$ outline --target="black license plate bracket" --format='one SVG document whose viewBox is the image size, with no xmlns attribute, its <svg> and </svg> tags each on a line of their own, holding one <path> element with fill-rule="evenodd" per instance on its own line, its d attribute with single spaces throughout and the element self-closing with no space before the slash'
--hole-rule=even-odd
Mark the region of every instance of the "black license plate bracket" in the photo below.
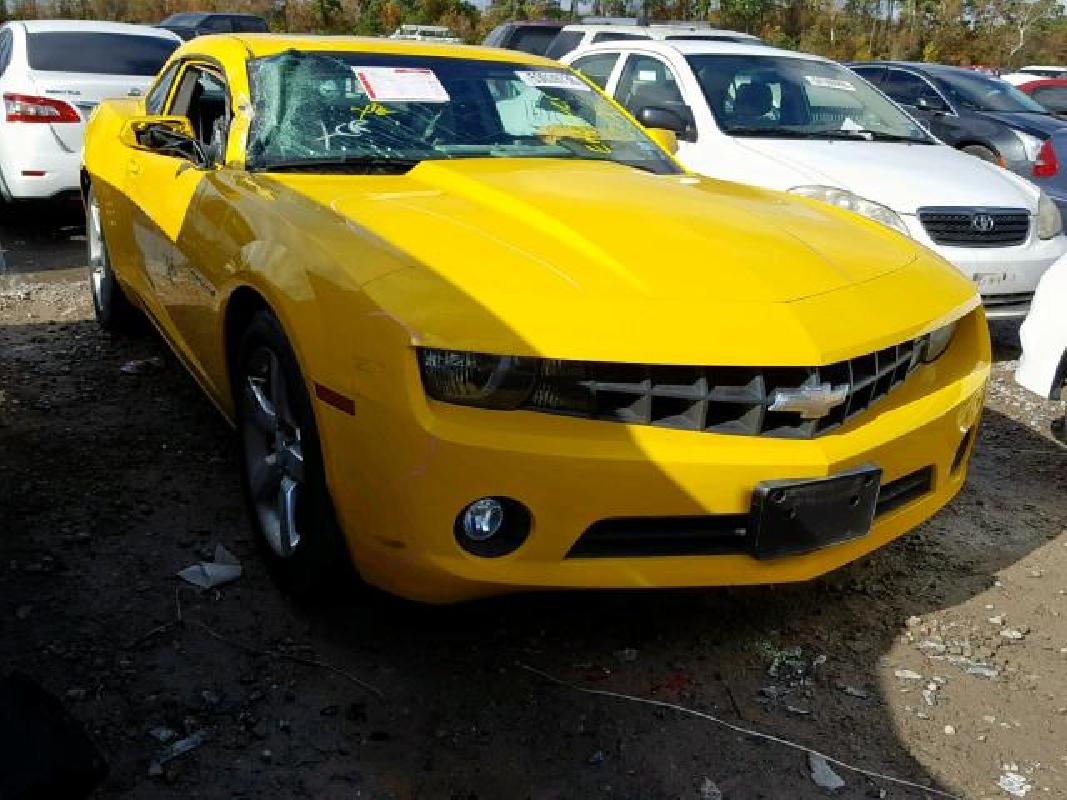
<svg viewBox="0 0 1067 800">
<path fill-rule="evenodd" d="M 752 499 L 749 530 L 751 550 L 754 557 L 762 560 L 806 553 L 862 537 L 869 533 L 875 515 L 882 470 L 876 466 L 866 465 L 825 478 L 765 481 L 758 484 Z"/>
</svg>

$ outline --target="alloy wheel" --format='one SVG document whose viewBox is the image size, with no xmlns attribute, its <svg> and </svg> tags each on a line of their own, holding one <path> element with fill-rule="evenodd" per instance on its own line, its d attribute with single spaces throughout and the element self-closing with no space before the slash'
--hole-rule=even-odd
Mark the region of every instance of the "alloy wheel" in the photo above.
<svg viewBox="0 0 1067 800">
<path fill-rule="evenodd" d="M 95 197 L 91 197 L 89 205 L 86 224 L 87 230 L 88 263 L 89 269 L 90 285 L 93 297 L 99 308 L 102 300 L 102 292 L 107 270 L 104 243 L 99 205 Z"/>
<path fill-rule="evenodd" d="M 284 371 L 277 354 L 267 347 L 259 347 L 250 355 L 242 386 L 244 463 L 247 483 L 259 524 L 269 546 L 279 557 L 288 558 L 294 554 L 301 540 L 299 507 L 304 488 L 304 465 L 300 426 L 295 417 Z"/>
</svg>

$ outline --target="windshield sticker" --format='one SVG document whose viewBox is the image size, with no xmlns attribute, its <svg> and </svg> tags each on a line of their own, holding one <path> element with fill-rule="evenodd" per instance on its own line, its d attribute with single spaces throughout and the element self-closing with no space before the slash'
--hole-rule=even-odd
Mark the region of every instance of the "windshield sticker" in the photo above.
<svg viewBox="0 0 1067 800">
<path fill-rule="evenodd" d="M 374 67 L 351 67 L 370 100 L 377 102 L 407 102 L 446 103 L 451 100 L 446 90 L 432 70 L 419 68 Z"/>
<path fill-rule="evenodd" d="M 578 77 L 567 72 L 544 70 L 546 71 L 517 71 L 516 74 L 521 81 L 529 86 L 539 88 L 550 88 L 574 90 L 591 91 L 590 87 Z"/>
<path fill-rule="evenodd" d="M 852 92 L 856 91 L 856 87 L 847 80 L 831 78 L 820 76 L 805 75 L 804 78 L 810 85 L 821 88 L 835 89 L 839 90 Z"/>
</svg>

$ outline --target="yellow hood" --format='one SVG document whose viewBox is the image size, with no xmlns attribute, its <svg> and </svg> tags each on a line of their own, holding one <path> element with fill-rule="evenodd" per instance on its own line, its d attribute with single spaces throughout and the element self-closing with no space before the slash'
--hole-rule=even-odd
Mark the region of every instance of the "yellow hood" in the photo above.
<svg viewBox="0 0 1067 800">
<path fill-rule="evenodd" d="M 754 188 L 690 176 L 658 176 L 607 163 L 556 160 L 482 159 L 422 163 L 403 176 L 366 177 L 287 175 L 270 177 L 316 202 L 329 206 L 365 240 L 369 234 L 399 249 L 397 269 L 365 288 L 382 307 L 409 326 L 417 343 L 463 348 L 572 357 L 673 362 L 693 358 L 724 325 L 731 340 L 752 324 L 775 325 L 786 338 L 781 363 L 804 362 L 827 350 L 796 312 L 802 302 L 885 279 L 922 261 L 956 291 L 917 302 L 889 297 L 864 313 L 870 331 L 859 339 L 905 338 L 906 331 L 955 309 L 975 293 L 954 271 L 912 242 L 880 226 L 828 206 Z M 749 346 L 736 342 L 737 360 L 747 363 Z M 725 344 L 720 337 L 714 348 L 721 362 Z M 765 361 L 768 329 L 760 337 Z"/>
</svg>

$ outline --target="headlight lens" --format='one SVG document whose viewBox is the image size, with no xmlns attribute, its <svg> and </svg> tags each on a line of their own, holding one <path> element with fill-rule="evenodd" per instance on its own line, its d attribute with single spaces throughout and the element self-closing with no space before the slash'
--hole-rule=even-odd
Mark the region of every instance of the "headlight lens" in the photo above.
<svg viewBox="0 0 1067 800">
<path fill-rule="evenodd" d="M 840 207 L 881 223 L 905 235 L 910 235 L 903 221 L 898 214 L 888 207 L 861 197 L 849 191 L 827 186 L 800 186 L 792 188 L 790 192 L 831 204 Z"/>
<path fill-rule="evenodd" d="M 924 362 L 928 363 L 937 360 L 948 349 L 959 323 L 953 322 L 934 331 L 927 335 L 922 345 L 921 357 Z"/>
<path fill-rule="evenodd" d="M 527 400 L 532 391 L 539 372 L 539 359 L 434 349 L 422 349 L 418 352 L 425 391 L 431 398 L 447 402 L 484 408 L 515 409 Z"/>
<path fill-rule="evenodd" d="M 1021 142 L 1027 162 L 1032 162 L 1036 161 L 1045 140 L 1019 131 L 1014 131 L 1015 135 Z"/>
<path fill-rule="evenodd" d="M 1037 235 L 1042 239 L 1050 239 L 1064 231 L 1061 215 L 1057 206 L 1046 193 L 1041 192 L 1038 205 L 1037 224 Z"/>
</svg>

